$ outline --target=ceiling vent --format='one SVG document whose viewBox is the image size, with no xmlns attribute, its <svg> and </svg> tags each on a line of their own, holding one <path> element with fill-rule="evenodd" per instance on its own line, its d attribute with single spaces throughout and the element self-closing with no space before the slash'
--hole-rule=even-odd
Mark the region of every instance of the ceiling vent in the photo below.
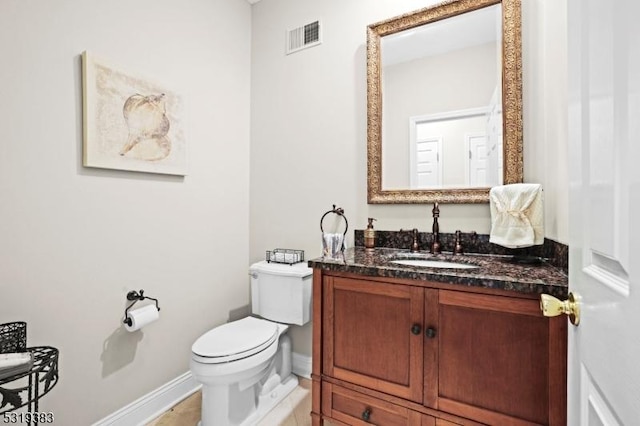
<svg viewBox="0 0 640 426">
<path fill-rule="evenodd" d="M 287 32 L 286 54 L 290 54 L 304 49 L 318 45 L 321 43 L 320 21 L 318 20 L 300 27 L 295 28 L 288 31 Z"/>
</svg>

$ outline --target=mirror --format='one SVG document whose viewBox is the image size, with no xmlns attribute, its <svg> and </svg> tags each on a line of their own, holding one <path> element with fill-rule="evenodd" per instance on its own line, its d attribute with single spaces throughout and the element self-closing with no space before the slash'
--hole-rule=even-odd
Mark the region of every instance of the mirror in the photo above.
<svg viewBox="0 0 640 426">
<path fill-rule="evenodd" d="M 490 186 L 523 182 L 520 0 L 459 0 L 443 3 L 368 26 L 367 41 L 368 203 L 487 203 Z"/>
</svg>

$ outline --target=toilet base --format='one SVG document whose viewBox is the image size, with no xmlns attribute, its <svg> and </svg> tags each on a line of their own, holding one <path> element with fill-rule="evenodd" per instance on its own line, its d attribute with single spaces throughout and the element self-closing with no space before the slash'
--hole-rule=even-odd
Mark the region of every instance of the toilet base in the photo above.
<svg viewBox="0 0 640 426">
<path fill-rule="evenodd" d="M 268 393 L 259 396 L 259 402 L 254 413 L 253 413 L 238 426 L 251 426 L 255 425 L 260 421 L 280 402 L 285 398 L 297 387 L 299 382 L 297 376 L 292 374 L 283 380 Z M 202 422 L 200 420 L 196 426 L 202 426 Z"/>
</svg>

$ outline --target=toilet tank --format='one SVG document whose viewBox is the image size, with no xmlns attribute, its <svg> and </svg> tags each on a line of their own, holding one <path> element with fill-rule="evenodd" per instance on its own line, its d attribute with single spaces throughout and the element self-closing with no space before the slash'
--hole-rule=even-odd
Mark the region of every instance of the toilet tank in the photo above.
<svg viewBox="0 0 640 426">
<path fill-rule="evenodd" d="M 282 323 L 300 325 L 306 324 L 310 319 L 312 283 L 312 269 L 308 267 L 306 262 L 301 262 L 293 265 L 265 261 L 261 261 L 250 266 L 252 310 L 254 314 L 266 319 Z"/>
</svg>

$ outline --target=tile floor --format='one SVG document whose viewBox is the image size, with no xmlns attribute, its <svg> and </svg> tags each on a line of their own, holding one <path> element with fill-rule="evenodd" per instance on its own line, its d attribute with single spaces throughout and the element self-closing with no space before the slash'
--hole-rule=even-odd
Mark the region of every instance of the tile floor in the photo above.
<svg viewBox="0 0 640 426">
<path fill-rule="evenodd" d="M 307 379 L 301 378 L 299 386 L 281 402 L 269 412 L 265 418 L 255 426 L 307 426 L 311 425 L 311 419 L 310 415 L 311 407 L 311 381 Z M 195 426 L 200 419 L 201 403 L 201 393 L 197 392 L 178 404 L 158 418 L 145 426 Z"/>
</svg>

